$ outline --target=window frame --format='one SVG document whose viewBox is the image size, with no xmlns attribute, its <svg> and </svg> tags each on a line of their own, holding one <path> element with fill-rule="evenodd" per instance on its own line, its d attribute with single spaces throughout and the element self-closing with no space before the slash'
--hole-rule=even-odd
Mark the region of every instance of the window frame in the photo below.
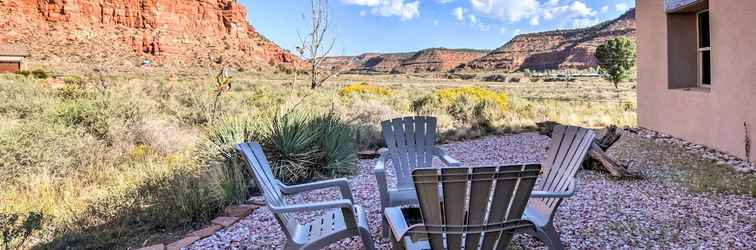
<svg viewBox="0 0 756 250">
<path fill-rule="evenodd" d="M 696 13 L 696 21 L 697 57 L 697 86 L 704 88 L 711 88 L 712 83 L 711 74 L 712 69 L 711 56 L 711 17 L 709 9 L 698 11 Z M 709 13 L 708 21 L 709 41 L 709 47 L 701 47 L 701 31 L 700 18 L 702 13 Z M 709 83 L 704 85 L 703 81 L 704 71 L 703 58 L 704 52 L 709 52 Z"/>
</svg>

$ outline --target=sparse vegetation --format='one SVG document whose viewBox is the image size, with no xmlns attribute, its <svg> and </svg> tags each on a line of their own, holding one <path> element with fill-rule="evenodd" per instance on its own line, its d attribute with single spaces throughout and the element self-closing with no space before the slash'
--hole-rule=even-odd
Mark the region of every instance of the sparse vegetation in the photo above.
<svg viewBox="0 0 756 250">
<path fill-rule="evenodd" d="M 449 104 L 437 112 L 442 139 L 454 140 L 520 130 L 535 126 L 535 122 L 547 120 L 598 128 L 608 124 L 635 125 L 635 112 L 604 102 L 613 90 L 595 82 L 551 83 L 486 84 L 481 82 L 442 81 L 404 76 L 345 76 L 332 79 L 339 83 L 371 82 L 368 86 L 390 91 L 391 95 L 353 93 L 347 98 L 338 98 L 343 89 L 333 84 L 312 91 L 308 82 L 300 80 L 291 86 L 281 84 L 292 80 L 290 75 L 263 75 L 253 72 L 234 73 L 234 84 L 218 102 L 217 123 L 211 124 L 215 89 L 206 85 L 214 80 L 206 75 L 173 75 L 151 72 L 147 74 L 107 75 L 95 78 L 75 77 L 61 85 L 50 85 L 47 80 L 13 74 L 0 75 L 0 185 L 0 213 L 26 215 L 32 211 L 44 214 L 44 224 L 32 233 L 24 248 L 125 248 L 154 243 L 183 231 L 200 227 L 219 213 L 224 206 L 243 201 L 250 186 L 245 167 L 237 162 L 230 146 L 241 141 L 256 140 L 262 144 L 280 176 L 291 182 L 302 182 L 308 179 L 351 174 L 356 149 L 374 149 L 381 146 L 379 122 L 386 119 L 414 114 L 413 101 L 430 95 Z M 623 99 L 634 100 L 630 84 L 622 84 Z M 486 129 L 475 124 L 479 116 L 490 117 Z M 453 86 L 476 84 L 482 87 L 449 88 Z M 101 81 L 108 81 L 108 89 L 99 87 Z M 461 123 L 456 117 L 472 120 Z M 303 157 L 302 152 L 315 152 Z"/>
</svg>

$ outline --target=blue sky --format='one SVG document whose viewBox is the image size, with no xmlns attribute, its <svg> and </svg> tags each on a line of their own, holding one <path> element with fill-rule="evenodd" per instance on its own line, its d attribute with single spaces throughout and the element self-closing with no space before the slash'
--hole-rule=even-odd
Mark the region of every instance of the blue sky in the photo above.
<svg viewBox="0 0 756 250">
<path fill-rule="evenodd" d="M 329 0 L 330 10 L 333 28 L 331 34 L 337 39 L 332 55 L 355 55 L 367 52 L 405 52 L 434 47 L 488 49 L 494 49 L 504 44 L 517 34 L 589 26 L 599 22 L 615 18 L 634 6 L 635 0 Z M 302 16 L 309 11 L 309 0 L 239 0 L 247 8 L 250 21 L 257 30 L 286 49 L 292 50 L 300 44 L 297 32 L 306 33 L 307 23 Z"/>
</svg>

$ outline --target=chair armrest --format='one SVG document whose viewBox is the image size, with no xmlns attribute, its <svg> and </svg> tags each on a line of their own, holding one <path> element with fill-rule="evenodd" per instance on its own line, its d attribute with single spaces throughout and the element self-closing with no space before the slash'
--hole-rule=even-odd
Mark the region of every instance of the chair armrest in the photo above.
<svg viewBox="0 0 756 250">
<path fill-rule="evenodd" d="M 390 227 L 391 235 L 394 239 L 395 243 L 396 242 L 400 241 L 404 235 L 405 235 L 409 228 L 400 207 L 391 207 L 384 210 L 384 215 L 388 223 L 386 224 Z"/>
<path fill-rule="evenodd" d="M 446 151 L 436 146 L 434 146 L 433 151 L 433 155 L 434 155 L 440 158 L 440 159 L 445 165 L 454 167 L 455 166 L 462 166 L 462 162 L 459 161 L 453 158 L 446 153 Z"/>
<path fill-rule="evenodd" d="M 388 185 L 386 177 L 385 169 L 386 159 L 386 154 L 382 153 L 379 157 L 374 168 L 374 173 L 376 177 L 380 197 L 383 207 L 388 206 L 389 196 L 388 189 Z"/>
<path fill-rule="evenodd" d="M 576 192 L 575 180 L 574 182 L 574 180 L 570 182 L 570 183 L 567 191 L 561 192 L 536 191 L 532 192 L 530 197 L 533 198 L 565 198 L 573 196 Z"/>
<path fill-rule="evenodd" d="M 284 194 L 294 194 L 309 191 L 333 187 L 339 187 L 343 198 L 354 202 L 348 179 L 342 178 L 334 179 L 321 181 L 303 184 L 297 185 L 286 185 L 279 182 L 281 190 Z"/>
<path fill-rule="evenodd" d="M 275 213 L 305 212 L 308 211 L 329 209 L 340 208 L 346 208 L 351 210 L 353 206 L 351 201 L 346 199 L 342 199 L 340 200 L 330 201 L 311 203 L 305 204 L 301 204 L 282 206 L 277 206 L 269 205 L 271 211 Z"/>
</svg>

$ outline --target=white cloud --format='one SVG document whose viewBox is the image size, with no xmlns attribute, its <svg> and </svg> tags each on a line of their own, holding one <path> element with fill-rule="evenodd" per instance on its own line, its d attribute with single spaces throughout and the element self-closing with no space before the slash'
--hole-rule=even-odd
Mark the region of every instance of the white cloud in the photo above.
<svg viewBox="0 0 756 250">
<path fill-rule="evenodd" d="M 529 24 L 533 26 L 538 26 L 540 24 L 540 20 L 539 16 L 534 16 L 529 20 Z"/>
<path fill-rule="evenodd" d="M 364 11 L 360 11 L 359 15 L 362 16 L 366 16 L 367 14 L 367 12 L 363 10 Z"/>
<path fill-rule="evenodd" d="M 473 14 L 469 14 L 468 17 L 469 22 L 474 25 L 478 23 L 478 18 Z"/>
<path fill-rule="evenodd" d="M 513 22 L 519 21 L 519 20 L 530 17 L 537 14 L 540 4 L 537 0 L 470 0 L 473 9 L 482 14 L 503 20 L 507 20 Z"/>
<path fill-rule="evenodd" d="M 433 26 L 438 27 L 440 23 L 439 20 L 433 20 Z"/>
<path fill-rule="evenodd" d="M 608 12 L 609 8 L 609 6 L 607 5 L 605 5 L 601 7 L 600 11 L 603 13 L 604 13 Z"/>
<path fill-rule="evenodd" d="M 503 35 L 504 35 L 508 32 L 508 28 L 506 27 L 500 27 L 499 29 L 499 33 Z"/>
<path fill-rule="evenodd" d="M 626 12 L 630 7 L 625 3 L 620 3 L 615 6 L 615 7 L 618 12 Z"/>
<path fill-rule="evenodd" d="M 519 29 L 515 29 L 513 32 L 513 33 L 515 36 L 520 34 L 521 30 Z"/>
<path fill-rule="evenodd" d="M 436 0 L 436 2 L 443 4 L 447 4 L 452 2 L 456 0 Z"/>
<path fill-rule="evenodd" d="M 581 1 L 574 1 L 570 6 L 569 11 L 579 16 L 592 16 L 596 15 L 596 12 Z"/>
<path fill-rule="evenodd" d="M 493 18 L 507 22 L 518 22 L 522 20 L 527 20 L 529 24 L 533 26 L 540 25 L 541 20 L 551 21 L 552 20 L 564 20 L 565 25 L 578 19 L 584 19 L 576 22 L 583 23 L 597 15 L 597 11 L 589 6 L 582 0 L 482 0 L 470 0 L 472 10 L 481 15 Z"/>
<path fill-rule="evenodd" d="M 573 19 L 572 24 L 573 28 L 582 28 L 589 27 L 595 25 L 599 23 L 599 19 L 597 18 L 576 18 L 578 19 Z"/>
<path fill-rule="evenodd" d="M 404 21 L 416 18 L 420 16 L 419 7 L 420 1 L 408 2 L 405 3 L 405 0 L 342 0 L 340 1 L 346 4 L 364 6 L 371 8 L 370 12 L 374 15 L 383 16 L 385 17 L 398 16 Z"/>
<path fill-rule="evenodd" d="M 464 20 L 464 12 L 465 12 L 464 8 L 460 7 L 456 7 L 452 12 L 452 14 L 456 19 L 458 21 L 463 22 Z"/>
</svg>

